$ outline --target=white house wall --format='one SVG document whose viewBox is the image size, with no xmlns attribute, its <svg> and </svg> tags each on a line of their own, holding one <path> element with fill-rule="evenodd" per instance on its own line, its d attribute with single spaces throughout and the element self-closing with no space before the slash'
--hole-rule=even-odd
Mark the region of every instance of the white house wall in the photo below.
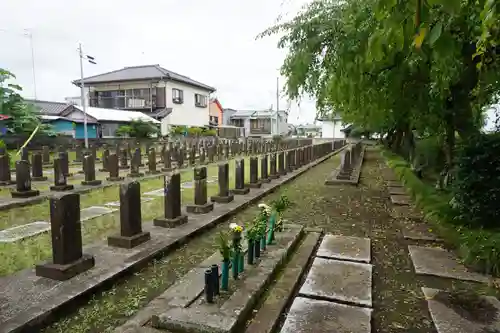
<svg viewBox="0 0 500 333">
<path fill-rule="evenodd" d="M 200 126 L 205 126 L 209 125 L 209 104 L 210 93 L 206 90 L 176 82 L 170 81 L 166 83 L 166 104 L 167 108 L 172 108 L 172 112 L 166 117 L 162 119 L 161 129 L 162 135 L 166 135 L 168 133 L 170 125 Z M 182 104 L 175 104 L 172 100 L 172 89 L 175 88 L 183 91 L 183 97 L 184 99 Z M 200 94 L 206 96 L 207 106 L 202 108 L 195 106 L 195 94 Z"/>
<path fill-rule="evenodd" d="M 345 134 L 341 131 L 344 127 L 341 121 L 323 121 L 321 125 L 322 137 L 322 138 L 331 139 L 341 139 L 345 138 Z"/>
</svg>

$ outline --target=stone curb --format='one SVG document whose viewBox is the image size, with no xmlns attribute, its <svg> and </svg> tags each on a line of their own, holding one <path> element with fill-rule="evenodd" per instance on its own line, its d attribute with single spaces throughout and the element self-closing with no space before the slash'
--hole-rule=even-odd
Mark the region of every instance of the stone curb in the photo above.
<svg viewBox="0 0 500 333">
<path fill-rule="evenodd" d="M 362 167 L 364 160 L 365 150 L 366 148 L 363 144 L 363 148 L 361 151 L 359 160 L 361 160 L 356 168 L 354 168 L 354 173 L 351 177 L 351 178 L 347 180 L 339 179 L 336 178 L 339 169 L 336 169 L 325 182 L 325 185 L 329 186 L 334 185 L 350 185 L 357 186 L 359 183 L 361 172 Z"/>
<path fill-rule="evenodd" d="M 195 229 L 191 230 L 196 223 L 188 223 L 175 229 L 177 234 L 188 228 L 187 233 L 172 237 L 167 237 L 163 240 L 155 243 L 145 243 L 145 248 L 129 257 L 114 267 L 108 265 L 99 276 L 92 276 L 92 270 L 86 275 L 60 283 L 55 287 L 60 293 L 43 300 L 39 303 L 32 303 L 23 311 L 3 320 L 0 326 L 0 332 L 14 332 L 33 331 L 40 326 L 46 325 L 54 320 L 52 317 L 56 311 L 68 306 L 79 298 L 84 296 L 94 291 L 98 288 L 113 281 L 127 273 L 134 271 L 142 267 L 154 258 L 167 254 L 196 235 L 226 220 L 230 217 L 269 194 L 281 186 L 286 184 L 312 168 L 327 160 L 341 151 L 345 146 L 295 170 L 297 171 L 281 178 L 277 182 L 268 184 L 246 201 L 237 205 L 233 208 L 228 210 L 221 206 L 222 213 L 215 216 L 212 220 L 199 222 Z M 12 287 L 6 279 L 11 280 L 10 284 L 23 283 L 33 285 L 34 276 L 33 269 L 27 269 L 0 280 L 0 285 Z M 85 248 L 97 248 L 103 245 L 107 250 L 107 245 L 98 243 Z M 39 293 L 36 288 L 31 288 L 32 293 Z"/>
<path fill-rule="evenodd" d="M 281 277 L 273 287 L 266 300 L 262 305 L 256 315 L 251 321 L 245 332 L 248 333 L 262 333 L 273 332 L 279 323 L 282 315 L 291 303 L 299 287 L 301 279 L 312 260 L 319 245 L 322 234 L 313 232 L 315 233 L 308 233 L 305 239 L 285 268 Z M 280 290 L 284 290 L 284 293 L 280 293 Z"/>
</svg>

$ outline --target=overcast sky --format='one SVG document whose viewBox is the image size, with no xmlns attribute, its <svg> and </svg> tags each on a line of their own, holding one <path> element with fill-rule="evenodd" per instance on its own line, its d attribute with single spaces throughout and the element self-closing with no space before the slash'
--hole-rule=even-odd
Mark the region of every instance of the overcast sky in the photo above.
<svg viewBox="0 0 500 333">
<path fill-rule="evenodd" d="M 274 23 L 279 15 L 293 15 L 309 0 L 147 0 L 137 1 L 125 0 L 117 1 L 95 0 L 76 1 L 60 0 L 0 0 L 1 19 L 0 24 L 0 67 L 10 69 L 17 77 L 17 82 L 24 87 L 24 97 L 33 98 L 35 94 L 30 39 L 23 35 L 25 28 L 32 32 L 35 57 L 36 93 L 38 100 L 64 101 L 65 96 L 79 96 L 79 90 L 70 82 L 80 76 L 77 49 L 78 42 L 82 42 L 86 53 L 95 57 L 98 65 L 85 65 L 85 77 L 129 66 L 145 64 L 159 64 L 166 68 L 217 88 L 216 94 L 223 106 L 238 109 L 264 109 L 276 104 L 276 79 L 285 53 L 277 49 L 277 37 L 272 37 L 261 40 L 255 40 L 256 35 Z M 289 121 L 293 123 L 305 123 L 314 121 L 315 109 L 313 101 L 305 100 L 299 106 L 293 105 Z M 288 105 L 287 100 L 283 97 L 280 101 L 280 109 Z"/>
</svg>

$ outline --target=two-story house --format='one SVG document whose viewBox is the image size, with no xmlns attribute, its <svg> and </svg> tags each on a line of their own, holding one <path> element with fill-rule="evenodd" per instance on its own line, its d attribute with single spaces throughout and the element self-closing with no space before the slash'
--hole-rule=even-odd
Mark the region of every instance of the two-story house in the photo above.
<svg viewBox="0 0 500 333">
<path fill-rule="evenodd" d="M 342 117 L 336 113 L 331 116 L 323 118 L 316 119 L 321 122 L 321 137 L 331 139 L 342 139 L 346 137 L 344 132 L 346 125 L 342 120 Z"/>
<path fill-rule="evenodd" d="M 289 131 L 287 122 L 288 120 L 288 113 L 283 110 L 278 111 L 268 110 L 257 111 L 255 110 L 240 110 L 230 114 L 230 125 L 245 128 L 245 135 L 251 137 L 271 137 L 275 135 L 286 135 Z M 232 110 L 230 109 L 225 109 L 224 114 L 227 110 Z"/>
<path fill-rule="evenodd" d="M 156 119 L 161 121 L 161 129 L 162 135 L 168 134 L 172 126 L 197 126 L 201 127 L 209 125 L 209 106 L 210 94 L 215 92 L 215 88 L 194 80 L 188 77 L 165 69 L 158 65 L 144 65 L 125 68 L 106 73 L 84 78 L 84 84 L 88 97 L 89 106 L 102 108 L 140 111 Z M 74 80 L 74 84 L 80 87 L 80 80 Z"/>
</svg>

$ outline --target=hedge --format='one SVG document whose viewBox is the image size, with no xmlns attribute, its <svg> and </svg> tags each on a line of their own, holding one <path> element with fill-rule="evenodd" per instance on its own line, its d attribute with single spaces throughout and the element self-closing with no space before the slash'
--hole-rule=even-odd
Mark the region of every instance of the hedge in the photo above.
<svg viewBox="0 0 500 333">
<path fill-rule="evenodd" d="M 494 276 L 500 276 L 500 230 L 467 227 L 467 223 L 457 223 L 458 214 L 450 205 L 451 196 L 443 192 L 439 192 L 431 186 L 422 182 L 413 172 L 410 164 L 401 157 L 389 151 L 384 150 L 383 155 L 386 159 L 389 166 L 394 170 L 396 175 L 402 182 L 404 186 L 408 189 L 416 203 L 418 208 L 423 211 L 426 221 L 432 224 L 433 228 L 444 241 L 446 246 L 456 251 L 456 252 L 466 265 L 485 274 L 490 274 Z"/>
</svg>

